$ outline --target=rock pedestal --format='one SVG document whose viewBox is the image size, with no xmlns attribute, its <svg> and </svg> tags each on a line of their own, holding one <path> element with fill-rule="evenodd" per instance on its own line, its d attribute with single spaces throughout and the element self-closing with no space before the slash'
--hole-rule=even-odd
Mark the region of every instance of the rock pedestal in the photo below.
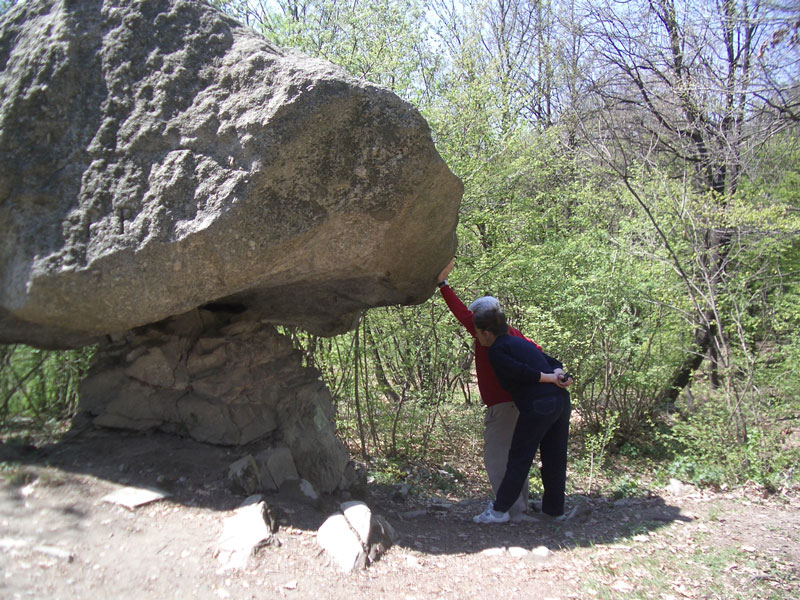
<svg viewBox="0 0 800 600">
<path fill-rule="evenodd" d="M 100 346 L 93 366 L 80 388 L 81 409 L 94 417 L 94 422 L 102 426 L 141 430 L 155 428 L 215 444 L 242 445 L 253 443 L 269 448 L 276 446 L 289 449 L 298 474 L 324 493 L 339 487 L 349 456 L 335 435 L 330 394 L 322 382 L 318 370 L 301 366 L 301 353 L 292 347 L 291 340 L 250 312 L 237 313 L 232 307 L 217 306 L 200 309 L 146 327 L 138 328 Z"/>
</svg>

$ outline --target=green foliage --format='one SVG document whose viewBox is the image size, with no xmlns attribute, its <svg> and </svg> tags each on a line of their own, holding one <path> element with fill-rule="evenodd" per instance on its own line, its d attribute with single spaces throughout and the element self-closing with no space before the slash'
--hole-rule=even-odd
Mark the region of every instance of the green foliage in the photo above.
<svg viewBox="0 0 800 600">
<path fill-rule="evenodd" d="M 78 404 L 78 386 L 88 367 L 94 352 L 93 347 L 76 350 L 60 351 L 47 351 L 20 345 L 0 346 L 0 424 L 6 425 L 9 420 L 21 418 L 40 426 L 72 416 Z"/>
<path fill-rule="evenodd" d="M 0 0 L 0 15 L 6 12 L 12 7 L 16 5 L 18 0 Z"/>
<path fill-rule="evenodd" d="M 748 131 L 782 132 L 758 142 L 745 131 L 737 138 L 732 117 L 715 128 L 716 108 L 690 90 L 700 124 L 707 115 L 706 147 L 685 135 L 684 110 L 673 111 L 671 99 L 684 100 L 681 90 L 668 89 L 671 76 L 639 92 L 655 93 L 656 103 L 633 102 L 609 108 L 631 82 L 615 77 L 609 41 L 585 35 L 593 16 L 617 18 L 604 7 L 583 19 L 574 5 L 556 15 L 558 6 L 520 0 L 499 6 L 493 2 L 425 3 L 415 0 L 213 0 L 214 4 L 264 34 L 270 41 L 336 62 L 354 76 L 384 85 L 415 104 L 427 119 L 440 154 L 465 185 L 458 228 L 457 266 L 449 282 L 466 301 L 485 293 L 499 297 L 511 323 L 563 362 L 576 378 L 571 390 L 585 452 L 577 460 L 592 490 L 613 448 L 621 444 L 623 460 L 657 460 L 667 453 L 670 474 L 696 483 L 717 485 L 753 481 L 773 490 L 795 480 L 796 452 L 782 445 L 780 422 L 797 414 L 800 384 L 800 150 L 796 128 L 767 109 L 748 111 Z M 391 483 L 410 472 L 402 461 L 480 455 L 481 407 L 472 373 L 471 339 L 437 295 L 421 306 L 370 310 L 354 332 L 328 339 L 290 330 L 310 366 L 319 369 L 334 398 L 340 434 L 353 452 L 390 462 L 375 463 L 376 477 Z M 71 414 L 91 350 L 53 353 L 18 346 L 1 349 L 0 419 L 22 416 L 40 421 Z M 681 408 L 676 421 L 658 420 L 678 374 L 702 401 Z M 669 75 L 662 55 L 647 55 L 665 38 L 628 40 L 649 64 Z M 610 93 L 602 94 L 603 81 L 581 77 L 592 61 L 605 59 Z M 623 477 L 607 488 L 621 496 L 637 493 L 636 479 Z M 797 49 L 765 47 L 764 65 Z M 649 146 L 657 124 L 678 124 Z M 653 432 L 653 421 L 665 428 L 650 447 L 641 441 Z M 655 5 L 632 3 L 630 10 L 650 11 Z M 724 171 L 725 185 L 708 185 Z M 742 106 L 761 104 L 750 94 Z M 0 12 L 15 3 L 0 0 Z M 708 167 L 703 173 L 692 156 Z M 698 352 L 704 361 L 691 365 Z"/>
<path fill-rule="evenodd" d="M 530 471 L 528 483 L 529 483 L 529 497 L 533 498 L 542 496 L 544 489 L 539 470 L 535 468 Z"/>
<path fill-rule="evenodd" d="M 611 490 L 611 496 L 616 499 L 627 498 L 634 498 L 642 495 L 643 491 L 639 479 L 631 475 L 625 475 L 614 482 L 613 488 Z"/>
<path fill-rule="evenodd" d="M 374 481 L 380 484 L 392 484 L 404 482 L 408 476 L 408 473 L 401 462 L 397 460 L 391 460 L 379 457 L 372 460 L 370 463 L 369 477 Z"/>
<path fill-rule="evenodd" d="M 283 0 L 216 0 L 216 5 L 262 32 L 267 39 L 279 46 L 296 48 L 312 56 L 323 58 L 337 64 L 354 76 L 383 85 L 405 98 L 419 102 L 423 100 L 424 84 L 435 64 L 429 64 L 432 54 L 427 48 L 427 24 L 422 4 L 416 0 L 310 0 L 299 5 L 295 2 Z"/>
<path fill-rule="evenodd" d="M 480 409 L 468 368 L 471 339 L 450 314 L 440 298 L 417 307 L 375 309 L 365 315 L 356 331 L 329 339 L 322 339 L 297 333 L 296 341 L 304 348 L 308 363 L 319 369 L 333 395 L 337 411 L 337 422 L 340 434 L 353 451 L 366 456 L 441 458 L 475 452 L 479 437 Z"/>
<path fill-rule="evenodd" d="M 587 461 L 589 465 L 589 476 L 587 489 L 591 494 L 593 487 L 595 469 L 600 470 L 603 465 L 607 450 L 618 428 L 618 413 L 611 413 L 608 417 L 601 431 L 595 434 L 588 434 L 585 439 L 585 451 L 587 455 Z"/>
<path fill-rule="evenodd" d="M 748 482 L 757 484 L 772 493 L 795 486 L 800 479 L 796 466 L 800 458 L 800 449 L 787 444 L 782 430 L 776 422 L 753 421 L 746 441 L 742 443 L 736 438 L 735 417 L 722 403 L 714 400 L 712 393 L 701 402 L 690 408 L 681 405 L 682 411 L 670 431 L 664 434 L 664 442 L 672 449 L 673 457 L 667 468 L 669 475 L 703 486 L 732 486 Z"/>
<path fill-rule="evenodd" d="M 411 494 L 422 494 L 435 497 L 443 495 L 461 495 L 465 493 L 464 485 L 468 479 L 466 474 L 447 462 L 439 464 L 434 460 L 428 459 L 424 461 L 397 457 L 390 458 L 384 457 L 374 457 L 369 460 L 368 475 L 368 481 L 383 485 L 393 485 L 403 483 L 409 485 Z"/>
<path fill-rule="evenodd" d="M 459 229 L 458 280 L 462 271 L 468 272 L 467 282 L 477 281 L 482 287 L 468 286 L 472 294 L 492 293 L 500 298 L 511 321 L 566 365 L 576 376 L 576 383 L 571 389 L 574 402 L 589 430 L 600 431 L 609 412 L 618 414 L 620 436 L 632 437 L 658 405 L 660 389 L 681 358 L 691 332 L 675 305 L 680 296 L 679 281 L 670 267 L 652 259 L 652 235 L 647 236 L 635 206 L 622 192 L 603 186 L 601 176 L 577 165 L 560 143 L 557 127 L 541 134 L 527 133 L 505 148 L 505 159 L 494 172 L 482 172 L 487 182 L 472 187 L 485 191 L 478 198 L 465 197 Z"/>
</svg>

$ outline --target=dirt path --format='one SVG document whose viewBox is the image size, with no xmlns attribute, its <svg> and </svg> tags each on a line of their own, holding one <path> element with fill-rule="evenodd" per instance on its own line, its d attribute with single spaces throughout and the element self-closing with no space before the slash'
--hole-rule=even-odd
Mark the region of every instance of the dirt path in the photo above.
<svg viewBox="0 0 800 600">
<path fill-rule="evenodd" d="M 328 499 L 321 510 L 289 503 L 274 495 L 265 499 L 281 516 L 280 547 L 266 547 L 251 559 L 246 570 L 222 572 L 215 552 L 224 520 L 244 499 L 228 489 L 226 469 L 239 455 L 232 451 L 169 436 L 90 432 L 71 441 L 44 448 L 19 449 L 0 444 L 0 460 L 5 464 L 0 483 L 0 598 L 234 599 L 257 598 L 403 599 L 454 598 L 661 598 L 800 598 L 800 504 L 797 497 L 764 499 L 739 493 L 720 495 L 684 489 L 679 497 L 668 495 L 617 500 L 570 498 L 568 504 L 584 502 L 592 512 L 565 523 L 542 518 L 529 522 L 490 526 L 473 524 L 470 518 L 484 507 L 485 499 L 454 499 L 449 506 L 435 506 L 427 499 L 414 496 L 402 503 L 394 500 L 391 487 L 371 486 L 365 499 L 374 511 L 386 516 L 401 536 L 398 542 L 381 561 L 362 572 L 342 575 L 321 552 L 315 541 L 316 530 L 337 505 L 337 499 Z M 101 500 L 106 494 L 127 485 L 160 487 L 172 496 L 132 510 Z"/>
</svg>

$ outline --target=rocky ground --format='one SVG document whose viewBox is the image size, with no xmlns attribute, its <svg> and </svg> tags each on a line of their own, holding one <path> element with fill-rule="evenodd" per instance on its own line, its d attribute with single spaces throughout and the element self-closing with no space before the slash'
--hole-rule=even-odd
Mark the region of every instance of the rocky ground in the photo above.
<svg viewBox="0 0 800 600">
<path fill-rule="evenodd" d="M 264 497 L 279 519 L 278 542 L 258 551 L 243 569 L 223 571 L 218 551 L 223 522 L 245 499 L 231 490 L 226 469 L 241 453 L 161 434 L 131 434 L 90 429 L 56 445 L 0 444 L 0 598 L 233 599 L 264 598 L 399 599 L 510 597 L 550 599 L 585 598 L 800 598 L 800 500 L 796 495 L 763 497 L 755 492 L 711 493 L 676 484 L 656 495 L 624 499 L 569 497 L 568 506 L 582 505 L 589 511 L 563 523 L 542 516 L 525 522 L 499 525 L 476 525 L 470 519 L 485 506 L 485 497 L 457 498 L 413 493 L 402 499 L 394 486 L 369 484 L 364 500 L 395 527 L 400 538 L 382 559 L 361 572 L 341 573 L 316 543 L 316 531 L 342 499 L 325 497 L 317 508 L 275 495 Z M 102 499 L 110 493 L 126 486 L 153 486 L 171 494 L 164 499 L 131 509 Z"/>
</svg>

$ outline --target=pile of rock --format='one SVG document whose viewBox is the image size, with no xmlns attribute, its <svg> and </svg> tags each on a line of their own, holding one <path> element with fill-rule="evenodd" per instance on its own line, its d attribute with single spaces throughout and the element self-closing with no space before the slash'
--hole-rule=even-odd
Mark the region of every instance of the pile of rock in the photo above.
<svg viewBox="0 0 800 600">
<path fill-rule="evenodd" d="M 101 346 L 93 367 L 81 386 L 81 409 L 94 417 L 94 422 L 101 426 L 143 430 L 154 428 L 217 444 L 234 445 L 256 444 L 260 448 L 280 448 L 258 458 L 264 466 L 270 465 L 278 483 L 266 476 L 249 492 L 276 489 L 287 476 L 306 478 L 323 494 L 340 489 L 349 459 L 348 453 L 336 437 L 332 419 L 331 398 L 316 369 L 301 366 L 301 353 L 293 348 L 291 341 L 250 312 L 240 313 L 218 307 L 195 310 L 151 326 L 139 328 Z"/>
<path fill-rule="evenodd" d="M 326 519 L 317 532 L 317 543 L 325 551 L 331 565 L 344 572 L 364 569 L 384 555 L 399 537 L 391 525 L 382 515 L 374 514 L 364 502 L 352 501 L 340 504 L 340 510 Z M 266 546 L 280 546 L 279 523 L 275 512 L 265 501 L 261 495 L 254 495 L 247 498 L 237 510 L 224 521 L 222 534 L 217 546 L 216 555 L 220 565 L 220 571 L 246 568 L 249 558 Z"/>
</svg>

